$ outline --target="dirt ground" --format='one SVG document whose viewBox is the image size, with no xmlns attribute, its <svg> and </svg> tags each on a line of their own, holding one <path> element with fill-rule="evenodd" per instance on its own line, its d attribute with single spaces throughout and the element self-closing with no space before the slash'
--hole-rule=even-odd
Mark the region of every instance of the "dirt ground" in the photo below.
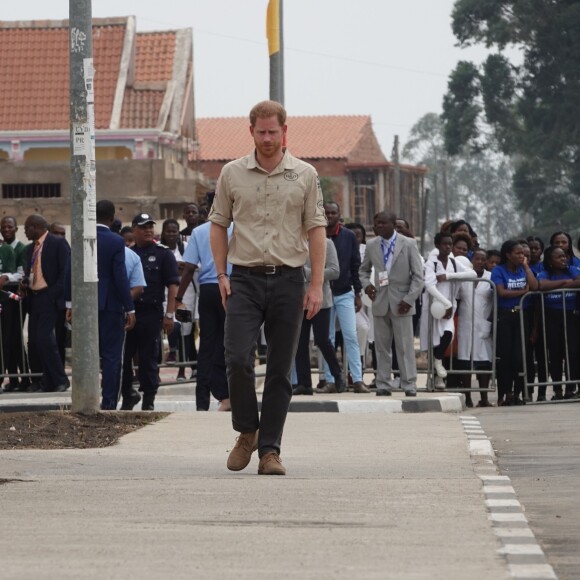
<svg viewBox="0 0 580 580">
<path fill-rule="evenodd" d="M 101 448 L 113 445 L 124 435 L 165 417 L 169 413 L 151 412 L 108 412 L 91 415 L 82 415 L 64 411 L 0 413 L 0 450 L 29 449 Z"/>
</svg>

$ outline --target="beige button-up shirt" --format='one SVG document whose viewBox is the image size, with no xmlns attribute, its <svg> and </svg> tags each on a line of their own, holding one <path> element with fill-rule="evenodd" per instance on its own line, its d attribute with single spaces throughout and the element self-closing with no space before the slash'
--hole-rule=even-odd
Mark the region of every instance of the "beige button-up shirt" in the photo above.
<svg viewBox="0 0 580 580">
<path fill-rule="evenodd" d="M 312 228 L 327 225 L 320 186 L 316 170 L 309 164 L 294 157 L 286 150 L 283 159 L 270 174 L 259 166 L 254 153 L 225 165 L 218 180 L 215 197 L 209 217 L 209 221 L 226 228 L 234 221 L 234 228 L 228 251 L 228 262 L 242 266 L 281 265 L 300 267 L 304 265 L 308 256 L 307 233 Z"/>
</svg>

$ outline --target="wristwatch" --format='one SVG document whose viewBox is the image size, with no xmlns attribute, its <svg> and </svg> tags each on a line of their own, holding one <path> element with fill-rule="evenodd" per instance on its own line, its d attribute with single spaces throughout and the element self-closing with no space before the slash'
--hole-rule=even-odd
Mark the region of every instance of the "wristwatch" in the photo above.
<svg viewBox="0 0 580 580">
<path fill-rule="evenodd" d="M 171 312 L 172 313 L 166 312 L 165 314 L 165 318 L 170 319 L 174 319 L 175 315 L 175 313 Z"/>
</svg>

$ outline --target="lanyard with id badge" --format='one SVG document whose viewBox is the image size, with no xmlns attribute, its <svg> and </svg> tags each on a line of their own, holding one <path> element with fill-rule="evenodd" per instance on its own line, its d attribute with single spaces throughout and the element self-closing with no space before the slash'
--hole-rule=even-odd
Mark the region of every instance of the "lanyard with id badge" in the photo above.
<svg viewBox="0 0 580 580">
<path fill-rule="evenodd" d="M 396 241 L 396 234 L 389 244 L 387 249 L 384 239 L 381 241 L 381 245 L 383 252 L 385 269 L 389 259 L 393 253 L 394 249 L 395 239 Z M 386 270 L 379 273 L 379 287 L 387 287 L 389 284 L 389 275 Z"/>
</svg>

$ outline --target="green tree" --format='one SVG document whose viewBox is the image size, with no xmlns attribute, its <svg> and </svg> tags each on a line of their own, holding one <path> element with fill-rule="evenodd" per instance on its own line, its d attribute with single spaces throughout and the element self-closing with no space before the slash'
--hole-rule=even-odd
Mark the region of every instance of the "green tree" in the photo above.
<svg viewBox="0 0 580 580">
<path fill-rule="evenodd" d="M 453 31 L 462 47 L 481 43 L 493 51 L 480 66 L 462 60 L 450 76 L 447 93 L 444 99 L 445 144 L 448 153 L 457 153 L 466 145 L 479 152 L 495 143 L 503 153 L 517 159 L 514 177 L 514 188 L 522 208 L 532 213 L 538 226 L 547 231 L 556 227 L 569 227 L 580 221 L 580 86 L 580 0 L 456 0 L 452 16 Z M 516 59 L 507 58 L 516 51 L 520 54 Z"/>
<path fill-rule="evenodd" d="M 519 234 L 521 220 L 517 218 L 514 196 L 512 190 L 513 165 L 510 158 L 488 148 L 475 152 L 465 147 L 460 148 L 456 155 L 450 156 L 445 147 L 445 126 L 441 118 L 434 113 L 427 113 L 411 129 L 408 140 L 403 149 L 403 157 L 410 162 L 428 167 L 427 184 L 431 192 L 427 216 L 426 232 L 431 239 L 438 230 L 441 223 L 447 219 L 464 219 L 470 223 L 479 236 L 480 245 L 487 248 L 496 247 L 504 240 Z M 446 181 L 448 200 L 445 200 L 443 186 Z"/>
</svg>

